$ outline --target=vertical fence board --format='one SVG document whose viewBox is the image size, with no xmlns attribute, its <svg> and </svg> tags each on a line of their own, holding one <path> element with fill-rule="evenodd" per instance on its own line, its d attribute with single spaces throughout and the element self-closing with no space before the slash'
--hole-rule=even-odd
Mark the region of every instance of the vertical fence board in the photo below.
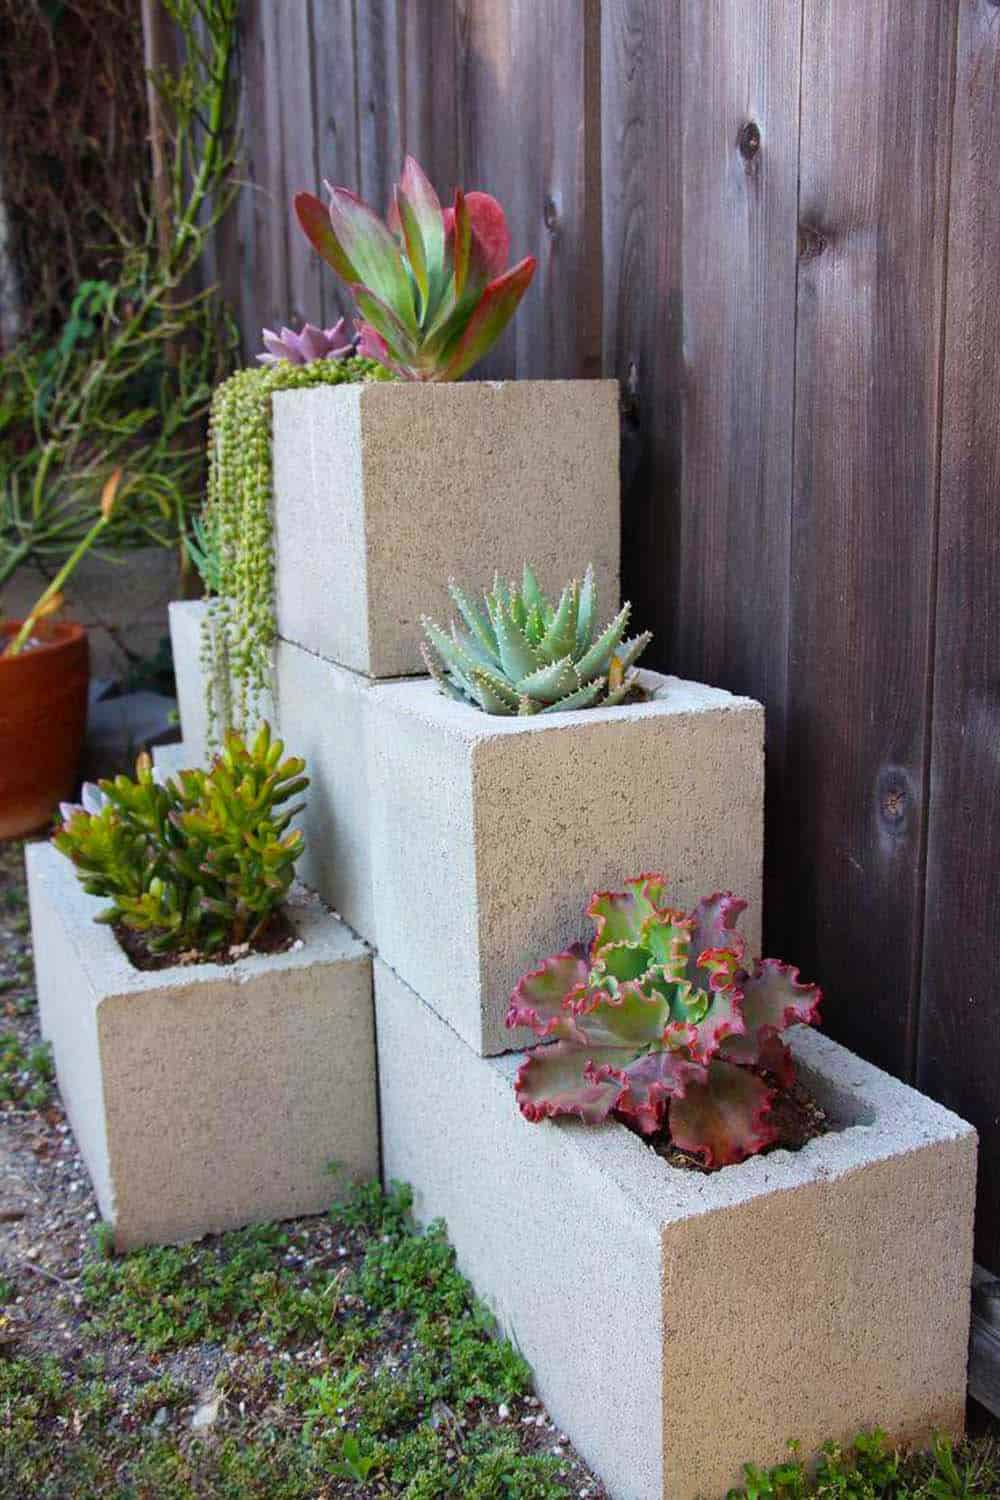
<svg viewBox="0 0 1000 1500">
<path fill-rule="evenodd" d="M 872 1059 L 905 1076 L 911 1067 L 922 918 L 921 884 L 939 407 L 939 377 L 954 9 L 935 0 L 889 0 L 859 7 L 851 0 L 804 0 L 800 214 L 802 222 L 798 307 L 788 778 L 785 787 L 782 910 L 771 912 L 771 931 L 828 993 L 826 1020 L 831 1031 Z"/>
<path fill-rule="evenodd" d="M 795 356 L 796 249 L 801 8 L 788 0 L 769 0 L 749 8 L 738 0 L 686 9 L 683 42 L 682 269 L 685 378 L 683 398 L 683 477 L 678 534 L 683 579 L 673 597 L 672 669 L 760 698 L 767 706 L 769 833 L 777 833 L 783 808 Z M 780 898 L 783 871 L 768 860 L 769 907 Z M 777 849 L 776 837 L 767 838 L 768 854 Z"/>
<path fill-rule="evenodd" d="M 1000 198 L 996 186 L 1000 155 L 1000 10 L 983 0 L 961 0 L 956 89 L 945 359 L 936 653 L 922 1010 L 918 1058 L 918 1083 L 971 1120 L 981 1132 L 977 1257 L 1000 1271 L 1000 1032 L 994 968 L 1000 921 L 1000 521 Z"/>
<path fill-rule="evenodd" d="M 360 178 L 355 57 L 355 0 L 312 0 L 313 55 L 312 60 L 312 92 L 314 104 L 315 180 L 302 185 L 326 198 L 322 185 L 323 179 L 358 190 Z M 319 270 L 319 280 L 324 327 L 351 311 L 351 298 L 337 277 L 315 257 Z"/>
<path fill-rule="evenodd" d="M 255 0 L 253 25 L 247 39 L 245 95 L 247 100 L 246 131 L 252 198 L 252 216 L 255 251 L 254 297 L 258 325 L 243 328 L 247 348 L 259 347 L 260 326 L 279 327 L 289 318 L 290 296 L 282 108 L 282 0 Z"/>
<path fill-rule="evenodd" d="M 305 322 L 323 322 L 324 306 L 321 275 L 324 271 L 322 263 L 299 228 L 292 209 L 292 199 L 299 190 L 315 191 L 318 185 L 316 130 L 317 104 L 314 69 L 313 0 L 298 0 L 296 4 L 282 9 L 281 53 L 284 199 L 280 209 L 285 222 L 288 248 L 289 314 L 296 328 Z M 322 0 L 318 0 L 318 9 L 323 10 Z"/>
<path fill-rule="evenodd" d="M 381 215 L 387 211 L 393 184 L 397 181 L 403 158 L 403 87 L 400 12 L 406 0 L 356 0 L 356 47 L 359 166 L 359 192 Z"/>
<path fill-rule="evenodd" d="M 455 186 L 460 185 L 460 141 L 457 105 L 457 22 L 453 0 L 407 0 L 401 16 L 404 90 L 403 107 L 403 130 L 405 150 L 419 161 L 437 189 L 442 203 L 451 203 Z"/>
<path fill-rule="evenodd" d="M 513 5 L 513 52 L 509 94 L 519 144 L 511 202 L 514 259 L 534 253 L 538 266 L 515 323 L 515 358 L 518 377 L 568 378 L 600 374 L 601 349 L 600 52 L 600 0 L 517 0 Z"/>
<path fill-rule="evenodd" d="M 683 380 L 681 295 L 680 124 L 681 0 L 603 0 L 601 42 L 603 352 L 605 373 L 618 377 L 622 396 L 622 592 L 633 601 L 635 622 L 655 630 L 650 663 L 668 668 L 672 599 L 681 579 L 676 537 L 681 474 L 680 405 Z"/>
</svg>

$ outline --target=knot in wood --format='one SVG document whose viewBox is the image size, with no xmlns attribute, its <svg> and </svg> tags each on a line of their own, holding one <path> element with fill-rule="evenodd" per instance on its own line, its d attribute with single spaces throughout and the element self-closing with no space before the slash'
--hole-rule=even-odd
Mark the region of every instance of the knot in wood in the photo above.
<svg viewBox="0 0 1000 1500">
<path fill-rule="evenodd" d="M 549 195 L 545 196 L 543 208 L 543 221 L 546 229 L 551 233 L 557 232 L 559 225 L 559 213 L 555 200 Z"/>
<path fill-rule="evenodd" d="M 750 163 L 755 159 L 761 149 L 761 133 L 757 124 L 753 121 L 749 121 L 742 126 L 738 135 L 737 142 L 738 149 L 745 162 Z"/>
<path fill-rule="evenodd" d="M 799 259 L 805 261 L 817 258 L 823 253 L 827 246 L 827 240 L 823 233 L 815 227 L 807 224 L 800 224 L 798 228 L 798 253 Z"/>
</svg>

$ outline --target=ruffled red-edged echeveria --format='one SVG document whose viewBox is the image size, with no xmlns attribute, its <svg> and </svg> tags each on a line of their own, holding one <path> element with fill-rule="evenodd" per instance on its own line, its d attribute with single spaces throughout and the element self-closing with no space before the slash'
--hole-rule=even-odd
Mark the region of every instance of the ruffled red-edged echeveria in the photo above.
<svg viewBox="0 0 1000 1500">
<path fill-rule="evenodd" d="M 294 365 L 304 365 L 320 360 L 341 358 L 352 352 L 353 344 L 350 336 L 346 331 L 345 319 L 341 318 L 331 328 L 323 330 L 307 322 L 298 333 L 284 326 L 280 335 L 266 328 L 261 333 L 266 352 L 257 355 L 258 361 L 265 364 L 275 364 L 284 360 Z"/>
<path fill-rule="evenodd" d="M 319 254 L 349 286 L 358 312 L 359 353 L 380 363 L 405 380 L 456 381 L 490 350 L 508 323 L 531 280 L 536 262 L 530 255 L 507 270 L 510 241 L 504 211 L 489 193 L 456 191 L 453 208 L 443 209 L 430 181 L 414 159 L 407 156 L 386 222 L 349 190 L 325 184 L 331 198 L 328 210 L 313 193 L 297 193 L 294 202 L 299 224 Z"/>
<path fill-rule="evenodd" d="M 772 958 L 746 963 L 744 940 L 733 928 L 746 903 L 728 893 L 713 894 L 687 915 L 664 905 L 665 880 L 660 874 L 644 874 L 626 882 L 623 893 L 596 893 L 586 910 L 597 928 L 589 948 L 579 943 L 523 977 L 512 993 L 506 1025 L 531 1027 L 546 1044 L 531 1050 L 516 1079 L 516 1095 L 523 1114 L 532 1122 L 567 1113 L 596 1124 L 614 1113 L 646 1135 L 668 1127 L 672 1142 L 713 1168 L 736 1163 L 774 1143 L 778 1134 L 768 1119 L 777 1092 L 768 1079 L 788 1088 L 794 1080 L 794 1059 L 779 1034 L 795 1023 L 818 1023 L 821 991 L 800 981 L 796 970 Z"/>
</svg>

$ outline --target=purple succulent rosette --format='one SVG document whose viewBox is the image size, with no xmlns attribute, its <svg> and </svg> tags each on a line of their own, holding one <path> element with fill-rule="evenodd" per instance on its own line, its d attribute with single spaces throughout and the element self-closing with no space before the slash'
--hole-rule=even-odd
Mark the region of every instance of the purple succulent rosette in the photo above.
<svg viewBox="0 0 1000 1500">
<path fill-rule="evenodd" d="M 341 318 L 331 328 L 324 330 L 307 322 L 298 333 L 284 326 L 279 335 L 268 328 L 261 332 L 266 352 L 257 355 L 257 360 L 264 364 L 275 364 L 284 361 L 294 365 L 305 365 L 316 361 L 342 358 L 353 351 L 353 341 L 346 331 L 345 319 Z"/>
<path fill-rule="evenodd" d="M 614 1113 L 646 1135 L 668 1127 L 672 1142 L 713 1168 L 738 1162 L 774 1143 L 778 1133 L 769 1118 L 778 1085 L 788 1088 L 794 1079 L 794 1061 L 780 1034 L 792 1025 L 818 1023 L 821 991 L 799 981 L 798 970 L 770 958 L 747 963 L 744 940 L 734 927 L 746 903 L 728 893 L 715 893 L 687 914 L 664 905 L 665 879 L 649 872 L 625 883 L 625 891 L 596 893 L 586 910 L 597 929 L 589 948 L 581 943 L 551 958 L 520 980 L 511 997 L 506 1025 L 530 1027 L 545 1045 L 534 1048 L 517 1074 L 516 1093 L 521 1112 L 532 1122 L 570 1113 L 593 1125 Z"/>
</svg>

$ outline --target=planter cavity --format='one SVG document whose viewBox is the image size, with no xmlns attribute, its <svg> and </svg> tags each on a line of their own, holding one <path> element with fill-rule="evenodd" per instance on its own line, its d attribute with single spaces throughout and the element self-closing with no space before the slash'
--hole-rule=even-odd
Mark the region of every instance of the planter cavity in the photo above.
<svg viewBox="0 0 1000 1500">
<path fill-rule="evenodd" d="M 550 1414 L 619 1500 L 684 1500 L 719 1496 L 742 1482 L 741 1462 L 779 1463 L 793 1435 L 809 1455 L 829 1438 L 848 1442 L 860 1428 L 883 1426 L 892 1440 L 915 1442 L 963 1430 L 976 1159 L 976 1133 L 955 1116 L 806 1027 L 788 1033 L 802 1080 L 839 1127 L 796 1152 L 779 1150 L 709 1175 L 670 1166 L 617 1121 L 592 1129 L 572 1120 L 529 1125 L 514 1107 L 513 1084 L 520 1057 L 481 1058 L 378 958 L 375 978 L 384 1173 L 413 1184 L 420 1221 L 444 1217 L 461 1266 L 528 1361 Z"/>
<path fill-rule="evenodd" d="M 147 971 L 135 969 L 110 930 L 92 921 L 104 903 L 83 893 L 70 862 L 49 845 L 37 844 L 26 850 L 42 1032 L 52 1043 L 63 1102 L 92 1180 L 102 1216 L 114 1226 L 116 1248 L 183 1241 L 246 1224 L 324 1211 L 336 1190 L 327 1166 L 338 1161 L 354 1179 L 376 1176 L 379 1164 L 370 957 L 364 945 L 314 898 L 298 891 L 288 909 L 302 944 L 277 955 L 251 955 L 231 965 L 209 963 Z"/>
<path fill-rule="evenodd" d="M 422 673 L 420 615 L 448 618 L 447 582 L 454 576 L 471 590 L 491 584 L 494 570 L 517 577 L 526 558 L 535 563 L 542 588 L 558 588 L 593 561 L 602 607 L 610 613 L 619 593 L 619 419 L 616 381 L 494 381 L 431 385 L 373 383 L 274 393 L 273 402 L 276 586 L 278 636 L 354 671 L 379 678 Z"/>
</svg>

